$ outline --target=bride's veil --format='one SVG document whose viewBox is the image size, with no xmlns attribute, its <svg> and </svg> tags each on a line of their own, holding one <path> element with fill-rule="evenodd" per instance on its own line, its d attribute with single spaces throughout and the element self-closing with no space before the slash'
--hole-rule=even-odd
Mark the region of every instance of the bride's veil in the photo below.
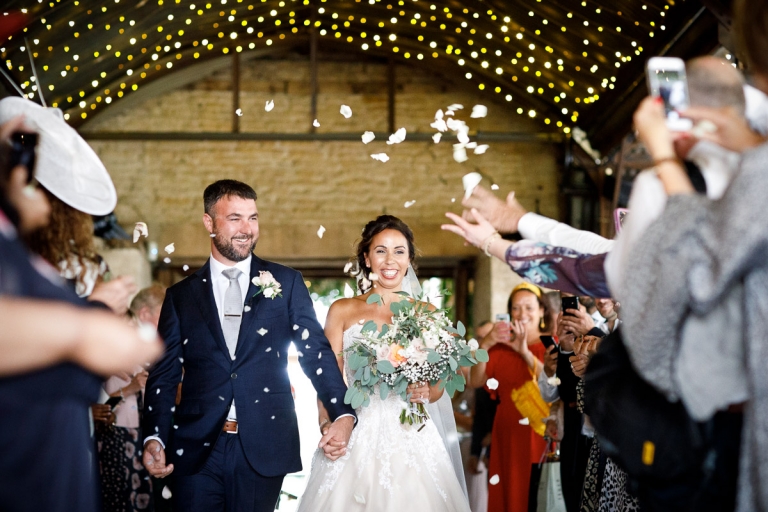
<svg viewBox="0 0 768 512">
<path fill-rule="evenodd" d="M 455 473 L 465 495 L 468 496 L 458 436 L 451 399 L 445 392 L 437 402 L 427 404 L 427 412 L 434 423 L 444 443 L 450 457 Z M 416 299 L 421 299 L 422 290 L 413 268 L 409 265 L 408 270 L 402 284 L 402 289 Z"/>
</svg>

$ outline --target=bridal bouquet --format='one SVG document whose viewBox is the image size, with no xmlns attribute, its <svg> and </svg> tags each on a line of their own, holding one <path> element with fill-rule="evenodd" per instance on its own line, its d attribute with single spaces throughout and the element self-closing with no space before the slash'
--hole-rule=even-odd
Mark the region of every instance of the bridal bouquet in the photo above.
<svg viewBox="0 0 768 512">
<path fill-rule="evenodd" d="M 459 371 L 459 367 L 468 367 L 488 360 L 487 351 L 478 348 L 477 340 L 464 341 L 466 330 L 460 321 L 455 328 L 448 317 L 445 308 L 431 311 L 429 304 L 419 301 L 403 300 L 391 303 L 392 324 L 384 324 L 379 332 L 376 322 L 368 321 L 363 325 L 361 337 L 345 350 L 348 365 L 355 373 L 344 399 L 345 403 L 355 408 L 368 405 L 377 385 L 382 401 L 391 393 L 398 394 L 404 401 L 404 408 L 400 415 L 401 423 L 410 425 L 422 423 L 429 418 L 424 404 L 410 404 L 407 388 L 410 383 L 427 382 L 433 385 L 440 381 L 440 387 L 452 396 L 457 391 L 463 391 L 466 383 L 464 377 Z M 373 293 L 368 299 L 368 303 L 383 302 L 379 295 Z"/>
</svg>

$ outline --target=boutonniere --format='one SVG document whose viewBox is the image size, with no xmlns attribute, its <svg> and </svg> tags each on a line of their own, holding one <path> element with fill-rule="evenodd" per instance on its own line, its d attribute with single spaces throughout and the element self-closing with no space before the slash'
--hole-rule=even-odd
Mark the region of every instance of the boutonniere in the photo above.
<svg viewBox="0 0 768 512">
<path fill-rule="evenodd" d="M 258 276 L 257 276 L 252 279 L 252 283 L 260 288 L 258 292 L 252 296 L 255 297 L 262 293 L 267 298 L 274 299 L 277 297 L 282 297 L 281 290 L 282 292 L 281 285 L 273 276 L 269 271 L 260 271 Z"/>
</svg>

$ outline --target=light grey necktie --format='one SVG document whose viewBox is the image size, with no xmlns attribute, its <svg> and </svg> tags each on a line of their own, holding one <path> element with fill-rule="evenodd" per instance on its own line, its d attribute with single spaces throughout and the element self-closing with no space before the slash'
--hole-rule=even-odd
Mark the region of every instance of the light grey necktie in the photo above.
<svg viewBox="0 0 768 512">
<path fill-rule="evenodd" d="M 223 311 L 224 313 L 222 325 L 223 334 L 231 357 L 234 359 L 239 333 L 243 311 L 244 304 L 238 279 L 242 272 L 236 268 L 230 268 L 223 271 L 223 275 L 229 279 L 229 285 L 225 293 L 223 304 Z"/>
</svg>

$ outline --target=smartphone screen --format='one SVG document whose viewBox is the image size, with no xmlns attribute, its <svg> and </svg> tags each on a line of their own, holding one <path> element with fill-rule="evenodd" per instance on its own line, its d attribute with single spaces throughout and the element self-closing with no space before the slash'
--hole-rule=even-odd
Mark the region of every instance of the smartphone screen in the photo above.
<svg viewBox="0 0 768 512">
<path fill-rule="evenodd" d="M 566 310 L 571 309 L 575 310 L 579 309 L 579 299 L 576 295 L 571 297 L 561 297 L 561 303 L 562 311 L 563 315 L 569 315 L 574 316 L 570 313 L 567 313 Z"/>
<path fill-rule="evenodd" d="M 496 322 L 503 322 L 510 323 L 510 315 L 508 314 L 497 314 L 495 318 Z"/>
<path fill-rule="evenodd" d="M 116 396 L 114 397 L 110 397 L 105 403 L 105 404 L 110 406 L 113 411 L 122 400 L 121 396 Z"/>
<path fill-rule="evenodd" d="M 558 345 L 556 338 L 553 336 L 540 336 L 540 339 L 545 348 L 548 349 L 552 346 L 554 345 Z"/>
<path fill-rule="evenodd" d="M 689 130 L 692 126 L 691 120 L 682 118 L 679 113 L 689 107 L 689 98 L 685 68 L 685 64 L 681 59 L 665 57 L 654 57 L 649 60 L 647 71 L 649 91 L 652 96 L 659 97 L 663 100 L 668 126 L 671 130 L 680 131 Z"/>
</svg>

